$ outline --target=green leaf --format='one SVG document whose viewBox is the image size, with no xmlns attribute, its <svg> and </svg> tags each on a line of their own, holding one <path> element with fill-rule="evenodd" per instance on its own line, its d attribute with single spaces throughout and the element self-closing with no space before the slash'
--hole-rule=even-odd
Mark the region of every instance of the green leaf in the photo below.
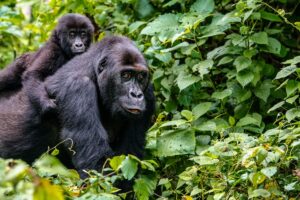
<svg viewBox="0 0 300 200">
<path fill-rule="evenodd" d="M 261 17 L 264 19 L 275 22 L 282 22 L 281 18 L 277 15 L 269 12 L 263 11 L 259 12 L 261 13 Z"/>
<path fill-rule="evenodd" d="M 292 104 L 298 99 L 299 95 L 296 95 L 292 97 L 287 99 L 286 100 L 287 103 Z"/>
<path fill-rule="evenodd" d="M 266 102 L 267 102 L 267 100 L 270 94 L 270 89 L 274 87 L 275 87 L 271 82 L 271 80 L 265 80 L 259 87 L 254 90 L 254 94 L 259 98 Z"/>
<path fill-rule="evenodd" d="M 252 72 L 249 70 L 244 70 L 240 72 L 237 75 L 237 80 L 244 88 L 247 85 L 253 80 L 254 76 L 253 72 Z"/>
<path fill-rule="evenodd" d="M 111 167 L 114 171 L 116 171 L 120 168 L 122 163 L 126 157 L 125 155 L 119 155 L 121 156 L 116 156 L 111 159 L 110 159 L 109 163 Z"/>
<path fill-rule="evenodd" d="M 232 94 L 232 90 L 230 89 L 226 89 L 220 92 L 215 92 L 212 94 L 212 98 L 223 100 L 225 98 L 231 95 Z"/>
<path fill-rule="evenodd" d="M 254 113 L 251 115 L 249 114 L 239 120 L 239 121 L 236 125 L 236 126 L 240 126 L 240 127 L 252 124 L 257 126 L 259 127 L 261 123 L 262 118 L 261 115 L 257 114 L 258 113 Z"/>
<path fill-rule="evenodd" d="M 180 73 L 178 77 L 177 78 L 177 84 L 180 90 L 181 91 L 197 82 L 198 82 L 202 79 L 199 77 L 194 76 L 190 75 L 187 75 L 183 73 Z"/>
<path fill-rule="evenodd" d="M 190 11 L 192 12 L 196 12 L 201 15 L 201 14 L 203 15 L 211 13 L 214 9 L 215 5 L 214 0 L 198 0 L 191 6 Z"/>
<path fill-rule="evenodd" d="M 288 82 L 286 86 L 286 90 L 287 96 L 288 97 L 295 92 L 298 88 L 298 86 L 299 82 L 295 80 L 288 80 Z"/>
<path fill-rule="evenodd" d="M 267 112 L 269 113 L 281 107 L 282 107 L 282 104 L 283 106 L 285 102 L 283 101 L 280 102 L 271 107 Z"/>
<path fill-rule="evenodd" d="M 157 181 L 155 177 L 148 176 L 144 175 L 143 174 L 140 178 L 136 179 L 134 184 L 133 189 L 135 193 L 138 200 L 148 200 L 150 196 L 154 193 L 154 188 L 155 190 Z"/>
<path fill-rule="evenodd" d="M 181 130 L 177 131 L 174 131 L 170 133 L 166 134 L 163 135 L 157 138 L 157 154 L 162 157 L 178 155 L 191 154 L 193 154 L 195 149 L 196 144 L 195 135 L 193 131 L 189 130 Z"/>
<path fill-rule="evenodd" d="M 275 175 L 277 171 L 277 167 L 265 167 L 267 168 L 263 168 L 261 171 L 263 174 L 269 178 L 270 178 L 274 175 Z"/>
<path fill-rule="evenodd" d="M 215 164 L 219 162 L 219 159 L 213 158 L 206 156 L 200 155 L 202 156 L 199 156 L 191 158 L 191 160 L 192 160 L 201 166 L 206 165 L 211 165 Z"/>
<path fill-rule="evenodd" d="M 201 131 L 215 131 L 216 129 L 216 123 L 212 121 L 207 121 L 203 123 L 194 127 L 196 130 Z"/>
<path fill-rule="evenodd" d="M 251 59 L 248 58 L 243 56 L 240 56 L 236 58 L 233 64 L 236 67 L 237 71 L 238 72 L 239 72 L 247 68 L 251 65 L 252 62 Z"/>
<path fill-rule="evenodd" d="M 131 24 L 130 23 L 129 29 L 129 33 L 133 33 L 135 31 L 141 26 L 147 23 L 142 21 L 141 21 L 137 21 L 135 22 Z"/>
<path fill-rule="evenodd" d="M 281 44 L 277 39 L 269 37 L 268 39 L 268 43 L 266 51 L 277 55 L 280 55 L 281 49 Z"/>
<path fill-rule="evenodd" d="M 293 108 L 289 110 L 286 112 L 286 117 L 288 121 L 289 122 L 296 118 L 296 117 L 300 117 L 300 108 Z"/>
<path fill-rule="evenodd" d="M 214 63 L 213 60 L 209 59 L 207 60 L 201 61 L 195 65 L 193 67 L 193 71 L 198 71 L 201 77 L 202 80 L 204 76 L 205 75 L 209 73 L 211 68 L 212 68 Z"/>
<path fill-rule="evenodd" d="M 41 200 L 39 199 L 48 200 L 54 200 L 52 199 L 59 200 L 64 200 L 63 191 L 61 187 L 57 185 L 51 185 L 50 181 L 45 179 L 41 179 L 40 181 L 39 179 L 39 184 L 35 188 L 34 192 L 33 197 L 34 200 Z"/>
<path fill-rule="evenodd" d="M 267 198 L 271 196 L 270 192 L 264 189 L 256 189 L 249 193 L 249 198 L 251 198 L 262 197 Z"/>
<path fill-rule="evenodd" d="M 168 121 L 164 123 L 159 127 L 161 128 L 171 126 L 177 126 L 178 127 L 182 125 L 187 123 L 187 121 L 186 120 L 178 119 L 180 120 L 176 120 Z"/>
<path fill-rule="evenodd" d="M 192 121 L 193 119 L 193 113 L 191 111 L 187 110 L 182 110 L 181 113 L 181 115 L 187 119 L 188 121 Z"/>
<path fill-rule="evenodd" d="M 185 47 L 189 46 L 189 43 L 185 42 L 183 42 L 173 47 L 166 49 L 161 50 L 161 52 L 166 53 L 164 52 L 169 52 L 179 49 L 183 47 Z"/>
<path fill-rule="evenodd" d="M 284 62 L 282 63 L 285 64 L 295 65 L 299 63 L 300 63 L 300 56 L 297 56 L 292 59 L 287 60 Z"/>
<path fill-rule="evenodd" d="M 173 38 L 173 37 L 177 37 L 184 32 L 184 27 L 180 26 L 178 22 L 181 17 L 181 15 L 177 14 L 163 14 L 165 15 L 161 15 L 153 21 L 148 24 L 141 32 L 141 34 L 146 35 L 156 35 L 159 37 L 160 41 L 164 42 Z"/>
<path fill-rule="evenodd" d="M 252 183 L 254 187 L 258 187 L 257 186 L 265 181 L 266 177 L 263 173 L 259 172 L 255 173 L 252 173 L 250 176 L 250 180 Z"/>
<path fill-rule="evenodd" d="M 126 159 L 122 161 L 121 168 L 124 178 L 128 179 L 126 180 L 131 180 L 133 178 L 136 173 L 138 169 L 138 162 L 134 159 L 133 159 L 128 156 L 125 158 Z"/>
<path fill-rule="evenodd" d="M 212 103 L 210 102 L 204 102 L 202 103 L 201 103 L 194 107 L 192 111 L 195 117 L 195 121 L 197 119 L 209 111 L 211 107 Z"/>
<path fill-rule="evenodd" d="M 233 58 L 229 56 L 226 56 L 224 57 L 219 61 L 217 66 L 223 65 L 231 62 L 232 60 L 233 62 Z"/>
<path fill-rule="evenodd" d="M 78 178 L 78 175 L 71 172 L 73 171 L 69 170 L 55 157 L 45 154 L 32 165 L 37 169 L 40 174 L 47 176 L 58 175 L 73 178 Z"/>
<path fill-rule="evenodd" d="M 251 39 L 254 43 L 261 44 L 266 44 L 267 46 L 268 42 L 268 36 L 266 32 L 257 32 L 259 33 L 255 33 L 251 36 L 250 37 L 250 41 Z"/>
<path fill-rule="evenodd" d="M 288 76 L 294 72 L 296 71 L 297 67 L 294 65 L 290 65 L 292 66 L 285 67 L 280 70 L 277 74 L 275 78 L 276 79 L 278 79 L 283 78 Z"/>
</svg>

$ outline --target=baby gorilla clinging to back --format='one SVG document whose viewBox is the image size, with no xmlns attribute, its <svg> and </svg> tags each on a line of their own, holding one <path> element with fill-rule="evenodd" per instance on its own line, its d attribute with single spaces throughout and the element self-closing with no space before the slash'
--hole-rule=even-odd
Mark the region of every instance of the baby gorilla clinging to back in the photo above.
<svg viewBox="0 0 300 200">
<path fill-rule="evenodd" d="M 60 19 L 49 40 L 38 51 L 31 53 L 27 53 L 16 59 L 17 60 L 0 72 L 0 91 L 9 89 L 14 90 L 19 88 L 23 85 L 25 91 L 28 96 L 30 101 L 43 113 L 56 107 L 53 101 L 49 98 L 43 83 L 45 78 L 55 73 L 56 70 L 76 55 L 80 54 L 86 51 L 90 45 L 93 39 L 94 28 L 90 20 L 85 16 L 77 14 L 67 14 Z"/>
</svg>

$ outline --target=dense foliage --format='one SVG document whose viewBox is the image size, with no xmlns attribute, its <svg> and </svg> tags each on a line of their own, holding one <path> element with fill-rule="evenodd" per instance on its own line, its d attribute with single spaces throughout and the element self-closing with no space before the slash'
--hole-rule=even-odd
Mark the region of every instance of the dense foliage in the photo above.
<svg viewBox="0 0 300 200">
<path fill-rule="evenodd" d="M 48 37 L 58 18 L 69 11 L 88 15 L 97 24 L 97 40 L 108 34 L 123 34 L 133 39 L 140 47 L 147 59 L 151 70 L 157 98 L 157 109 L 156 122 L 148 132 L 147 143 L 147 155 L 144 161 L 130 155 L 119 156 L 107 161 L 107 165 L 99 172 L 89 171 L 90 179 L 80 180 L 76 172 L 68 170 L 62 166 L 56 158 L 46 155 L 37 160 L 32 167 L 21 161 L 0 160 L 0 199 L 120 199 L 126 197 L 140 199 L 207 199 L 211 200 L 228 199 L 300 199 L 300 103 L 299 99 L 300 87 L 300 44 L 300 2 L 296 0 L 194 0 L 181 1 L 177 0 L 83 0 L 69 1 L 51 0 L 41 4 L 38 0 L 26 1 L 3 0 L 0 4 L 0 62 L 2 68 L 17 56 L 25 52 L 37 49 Z M 117 193 L 118 189 L 112 184 L 121 179 L 134 180 L 133 190 L 127 193 Z M 47 152 L 55 156 L 59 152 L 55 148 Z"/>
</svg>

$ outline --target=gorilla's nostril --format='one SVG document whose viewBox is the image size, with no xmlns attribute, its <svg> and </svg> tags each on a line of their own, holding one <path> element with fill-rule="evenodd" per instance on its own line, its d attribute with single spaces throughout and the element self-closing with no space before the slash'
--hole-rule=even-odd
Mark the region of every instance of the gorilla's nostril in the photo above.
<svg viewBox="0 0 300 200">
<path fill-rule="evenodd" d="M 77 43 L 76 42 L 75 47 L 79 48 L 83 46 L 83 44 L 81 43 Z"/>
</svg>

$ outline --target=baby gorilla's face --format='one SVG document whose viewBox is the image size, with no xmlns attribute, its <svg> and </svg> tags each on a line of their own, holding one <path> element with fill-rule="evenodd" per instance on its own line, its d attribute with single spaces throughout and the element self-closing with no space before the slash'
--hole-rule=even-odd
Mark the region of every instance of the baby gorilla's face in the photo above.
<svg viewBox="0 0 300 200">
<path fill-rule="evenodd" d="M 86 51 L 88 44 L 88 37 L 87 30 L 83 29 L 70 29 L 68 33 L 68 42 L 71 48 L 71 51 L 74 55 L 79 54 L 80 54 Z"/>
</svg>

